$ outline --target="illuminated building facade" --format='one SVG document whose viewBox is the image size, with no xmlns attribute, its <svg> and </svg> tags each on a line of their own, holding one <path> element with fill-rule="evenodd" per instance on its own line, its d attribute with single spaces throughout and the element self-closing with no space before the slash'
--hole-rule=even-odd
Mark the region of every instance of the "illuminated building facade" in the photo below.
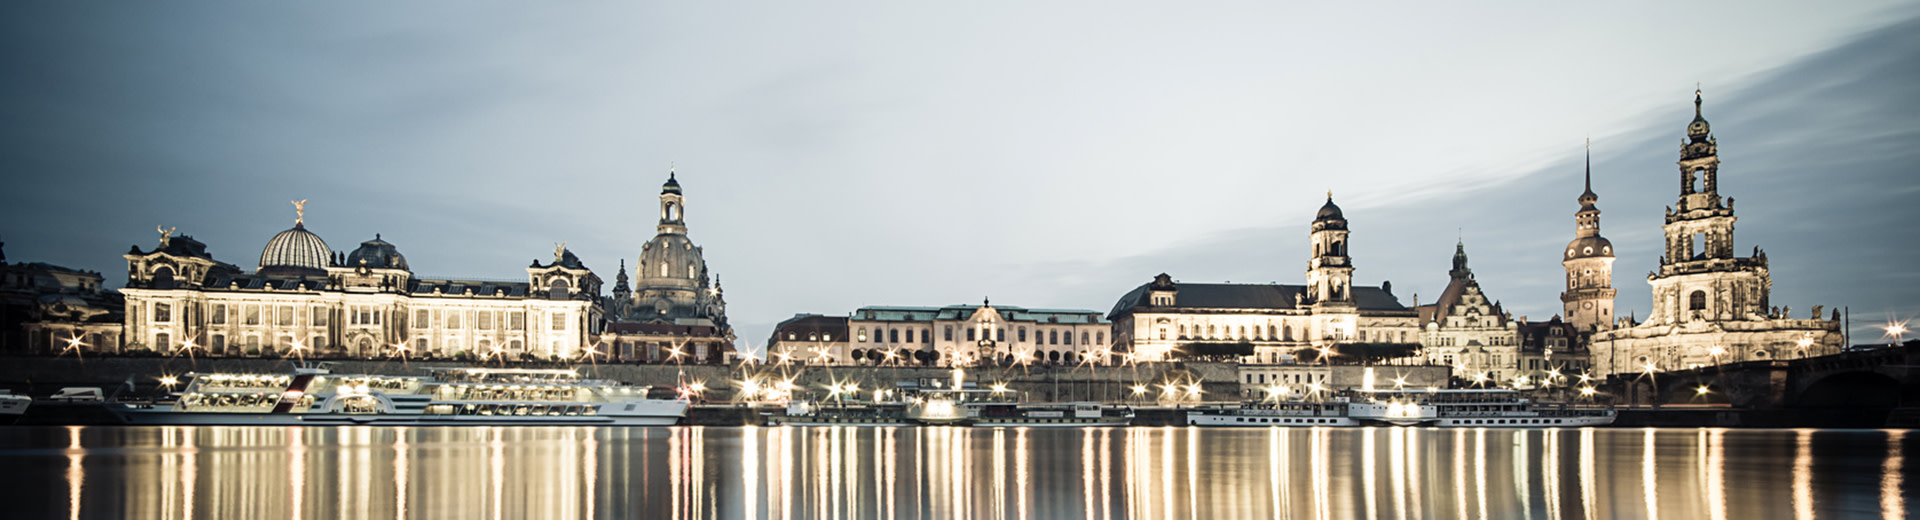
<svg viewBox="0 0 1920 520">
<path fill-rule="evenodd" d="M 98 272 L 79 270 L 38 262 L 7 263 L 3 249 L 0 249 L 0 354 L 54 354 L 76 349 L 81 353 L 119 350 L 123 302 L 119 293 L 102 288 L 103 276 Z"/>
<path fill-rule="evenodd" d="M 1097 310 L 1069 309 L 1032 309 L 1010 306 L 983 305 L 952 305 L 941 307 L 906 307 L 884 306 L 861 307 L 845 318 L 801 315 L 780 324 L 769 341 L 769 362 L 788 359 L 796 362 L 848 364 L 927 364 L 968 366 L 986 364 L 1050 364 L 1111 364 L 1110 325 Z"/>
<path fill-rule="evenodd" d="M 1455 368 L 1456 376 L 1484 384 L 1508 386 L 1521 374 L 1521 352 L 1517 322 L 1496 302 L 1489 299 L 1482 291 L 1469 266 L 1463 242 L 1456 245 L 1449 283 L 1434 304 L 1417 306 L 1421 328 L 1419 341 L 1427 363 Z"/>
<path fill-rule="evenodd" d="M 1273 364 L 1291 361 L 1297 351 L 1353 342 L 1390 343 L 1413 343 L 1418 341 L 1417 313 L 1398 302 L 1387 282 L 1378 287 L 1352 285 L 1353 263 L 1348 253 L 1349 223 L 1330 195 L 1310 226 L 1311 253 L 1305 285 L 1180 283 L 1165 273 L 1123 295 L 1107 316 L 1113 325 L 1116 351 L 1127 353 L 1138 361 L 1160 361 L 1174 348 L 1191 343 L 1251 343 L 1254 353 L 1241 359 L 1243 364 Z"/>
<path fill-rule="evenodd" d="M 717 277 L 710 274 L 701 249 L 689 239 L 685 218 L 686 198 L 675 174 L 671 172 L 661 191 L 656 237 L 642 245 L 632 286 L 623 262 L 606 305 L 609 322 L 596 350 L 606 358 L 629 361 L 713 363 L 725 362 L 733 356 L 735 335 L 727 319 L 724 293 Z"/>
<path fill-rule="evenodd" d="M 1734 241 L 1734 199 L 1719 196 L 1717 143 L 1701 111 L 1702 99 L 1696 91 L 1696 118 L 1688 125 L 1681 149 L 1679 202 L 1665 214 L 1665 248 L 1658 270 L 1648 275 L 1653 297 L 1653 309 L 1643 323 L 1621 320 L 1617 328 L 1596 333 L 1591 343 L 1598 375 L 1679 370 L 1735 362 L 1824 355 L 1839 352 L 1843 337 L 1837 309 L 1833 317 L 1824 320 L 1818 305 L 1806 319 L 1792 319 L 1790 308 L 1770 306 L 1771 281 L 1765 252 L 1756 247 L 1751 257 L 1736 257 Z"/>
<path fill-rule="evenodd" d="M 206 356 L 233 357 L 252 356 L 371 357 L 400 355 L 445 358 L 563 359 L 577 357 L 600 325 L 599 279 L 568 250 L 557 246 L 552 264 L 535 261 L 525 269 L 526 283 L 417 278 L 395 246 L 376 236 L 349 253 L 332 252 L 321 238 L 304 228 L 304 201 L 299 201 L 295 225 L 269 240 L 253 273 L 213 258 L 203 243 L 164 229 L 158 246 L 148 251 L 135 246 L 126 255 L 128 278 L 125 294 L 125 348 Z"/>
</svg>

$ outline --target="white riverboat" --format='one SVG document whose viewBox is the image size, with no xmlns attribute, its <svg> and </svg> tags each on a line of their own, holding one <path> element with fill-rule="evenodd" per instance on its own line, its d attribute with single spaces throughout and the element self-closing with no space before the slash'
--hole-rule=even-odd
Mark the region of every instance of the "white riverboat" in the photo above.
<svg viewBox="0 0 1920 520">
<path fill-rule="evenodd" d="M 311 425 L 340 424 L 417 425 L 673 425 L 685 416 L 689 403 L 683 399 L 649 399 L 647 387 L 583 378 L 576 371 L 560 369 L 495 369 L 483 368 L 433 369 L 430 376 L 399 376 L 335 374 L 324 368 L 299 368 L 292 374 L 187 374 L 184 390 L 174 393 L 170 401 L 110 403 L 109 408 L 127 424 L 150 425 Z"/>
<path fill-rule="evenodd" d="M 1604 426 L 1614 422 L 1615 412 L 1610 407 L 1556 403 L 1536 402 L 1511 389 L 1462 389 L 1428 390 L 1405 389 L 1401 390 L 1355 390 L 1349 396 L 1354 402 L 1348 415 L 1364 424 L 1419 425 L 1444 427 L 1530 428 Z"/>
<path fill-rule="evenodd" d="M 0 390 L 0 424 L 13 424 L 24 414 L 33 401 L 29 396 L 13 394 L 10 390 Z"/>
<path fill-rule="evenodd" d="M 806 400 L 788 402 L 783 414 L 767 414 L 766 419 L 768 426 L 909 426 L 913 424 L 904 418 L 905 404 L 898 402 L 861 403 L 833 402 L 817 402 Z"/>
<path fill-rule="evenodd" d="M 1003 403 L 983 402 L 966 405 L 974 427 L 1059 427 L 1122 426 L 1130 425 L 1134 415 L 1130 407 L 1105 405 L 1095 402 L 1029 403 Z"/>
<path fill-rule="evenodd" d="M 1306 401 L 1256 402 L 1244 403 L 1237 407 L 1219 406 L 1196 408 L 1187 412 L 1187 421 L 1190 426 L 1221 427 L 1331 427 L 1358 426 L 1358 422 L 1349 416 L 1349 403 L 1341 400 L 1325 401 Z"/>
<path fill-rule="evenodd" d="M 1089 402 L 1021 402 L 1012 398 L 1017 394 L 999 383 L 982 389 L 975 382 L 965 381 L 964 371 L 955 368 L 951 379 L 924 379 L 919 381 L 898 383 L 896 389 L 905 401 L 904 418 L 914 424 L 989 427 L 1075 427 L 1124 426 L 1131 424 L 1134 414 L 1130 407 Z"/>
</svg>

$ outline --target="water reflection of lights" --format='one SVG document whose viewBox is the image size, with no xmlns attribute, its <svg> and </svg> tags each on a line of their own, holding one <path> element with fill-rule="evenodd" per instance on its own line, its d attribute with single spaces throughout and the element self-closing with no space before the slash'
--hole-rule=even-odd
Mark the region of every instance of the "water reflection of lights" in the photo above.
<svg viewBox="0 0 1920 520">
<path fill-rule="evenodd" d="M 670 518 L 1086 518 L 1607 518 L 1611 517 L 1730 518 L 1776 514 L 1807 518 L 1841 500 L 1892 519 L 1907 515 L 1902 432 L 1778 432 L 1727 430 L 1538 430 L 1394 428 L 1244 429 L 1164 428 L 765 428 L 278 428 L 182 427 L 175 428 L 54 430 L 46 458 L 53 516 L 102 516 L 103 510 L 130 517 L 186 519 L 246 515 L 271 518 L 482 518 L 631 516 L 635 512 Z M 1814 453 L 1837 440 L 1869 447 L 1874 480 L 1814 484 Z M 67 515 L 59 515 L 60 469 L 65 469 Z M 1778 453 L 1764 463 L 1733 454 Z M 121 470 L 88 472 L 83 462 Z M 138 449 L 101 451 L 99 443 Z"/>
<path fill-rule="evenodd" d="M 1906 519 L 1905 500 L 1902 493 L 1903 456 L 1901 443 L 1904 431 L 1888 431 L 1888 453 L 1883 462 L 1883 475 L 1880 488 L 1881 494 L 1880 502 L 1883 518 L 1890 519 Z"/>
<path fill-rule="evenodd" d="M 1649 520 L 1657 520 L 1659 516 L 1656 459 L 1656 441 L 1654 428 L 1644 429 L 1643 442 L 1642 475 L 1643 495 Z"/>
<path fill-rule="evenodd" d="M 1582 507 L 1585 519 L 1593 520 L 1598 518 L 1598 512 L 1596 508 L 1598 504 L 1595 459 L 1595 428 L 1583 428 L 1580 430 L 1579 467 Z"/>
<path fill-rule="evenodd" d="M 82 426 L 68 426 L 67 430 L 69 439 L 69 444 L 65 452 L 68 462 L 68 468 L 66 473 L 67 485 L 69 492 L 69 504 L 70 518 L 76 520 L 80 518 L 82 493 L 85 474 L 82 464 L 85 456 L 85 451 L 81 443 Z"/>
<path fill-rule="evenodd" d="M 1367 427 L 1360 432 L 1362 443 L 1361 453 L 1362 457 L 1361 465 L 1365 515 L 1367 519 L 1372 520 L 1378 518 L 1376 507 L 1378 499 L 1376 491 L 1377 477 L 1375 473 L 1376 464 L 1375 457 L 1375 438 L 1379 428 Z"/>
<path fill-rule="evenodd" d="M 1792 482 L 1793 502 L 1796 519 L 1809 520 L 1814 518 L 1812 487 L 1812 455 L 1811 451 L 1812 431 L 1808 430 L 1796 430 L 1795 455 L 1792 472 Z"/>
<path fill-rule="evenodd" d="M 1541 473 L 1543 481 L 1546 510 L 1546 517 L 1555 519 L 1563 518 L 1560 503 L 1560 496 L 1563 490 L 1559 479 L 1560 468 L 1559 429 L 1547 429 L 1542 431 L 1542 464 Z"/>
</svg>

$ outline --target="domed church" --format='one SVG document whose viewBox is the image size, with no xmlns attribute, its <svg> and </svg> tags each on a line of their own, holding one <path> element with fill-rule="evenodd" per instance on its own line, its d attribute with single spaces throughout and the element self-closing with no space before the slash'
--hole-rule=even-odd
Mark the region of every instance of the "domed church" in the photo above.
<svg viewBox="0 0 1920 520">
<path fill-rule="evenodd" d="M 674 172 L 670 170 L 669 179 L 661 186 L 657 235 L 642 245 L 631 287 L 624 260 L 606 306 L 609 319 L 605 341 L 614 348 L 602 353 L 610 358 L 626 361 L 717 363 L 725 361 L 733 352 L 734 333 L 727 320 L 724 294 L 717 276 L 711 276 L 703 256 L 703 249 L 691 241 L 685 221 L 685 196 Z"/>
</svg>

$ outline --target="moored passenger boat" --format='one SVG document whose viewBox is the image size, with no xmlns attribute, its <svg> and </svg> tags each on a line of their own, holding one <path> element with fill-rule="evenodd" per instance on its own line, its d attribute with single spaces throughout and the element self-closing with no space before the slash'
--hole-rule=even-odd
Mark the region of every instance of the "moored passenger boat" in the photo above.
<svg viewBox="0 0 1920 520">
<path fill-rule="evenodd" d="M 0 424 L 13 424 L 23 415 L 32 403 L 32 397 L 14 394 L 9 390 L 0 390 Z"/>
<path fill-rule="evenodd" d="M 1236 407 L 1220 406 L 1196 408 L 1187 412 L 1188 425 L 1215 427 L 1317 426 L 1322 427 L 1356 426 L 1360 424 L 1348 416 L 1348 403 L 1341 400 L 1323 401 L 1248 402 Z"/>
<path fill-rule="evenodd" d="M 1109 406 L 1094 402 L 1030 403 L 987 403 L 967 404 L 974 427 L 1076 427 L 1099 426 L 1128 426 L 1134 417 L 1132 410 L 1125 406 Z"/>
<path fill-rule="evenodd" d="M 648 398 L 649 387 L 625 385 L 614 381 L 584 379 L 573 369 L 435 369 L 429 377 L 334 374 L 324 368 L 299 368 L 292 374 L 188 374 L 185 387 L 169 401 L 112 403 L 109 408 L 126 423 L 148 425 L 297 425 L 320 424 L 462 425 L 672 425 L 686 415 L 688 401 Z"/>
<path fill-rule="evenodd" d="M 833 403 L 806 401 L 791 401 L 782 413 L 767 414 L 766 419 L 768 426 L 907 426 L 912 424 L 904 418 L 905 404 L 896 402 L 866 403 Z"/>
<path fill-rule="evenodd" d="M 1364 424 L 1422 425 L 1442 427 L 1495 427 L 1520 428 L 1604 426 L 1615 420 L 1615 411 L 1609 407 L 1560 403 L 1542 403 L 1526 398 L 1518 391 L 1507 389 L 1474 389 L 1410 390 L 1357 390 L 1352 394 L 1356 402 L 1352 415 Z M 1364 401 L 1368 404 L 1362 408 L 1359 401 Z"/>
</svg>

